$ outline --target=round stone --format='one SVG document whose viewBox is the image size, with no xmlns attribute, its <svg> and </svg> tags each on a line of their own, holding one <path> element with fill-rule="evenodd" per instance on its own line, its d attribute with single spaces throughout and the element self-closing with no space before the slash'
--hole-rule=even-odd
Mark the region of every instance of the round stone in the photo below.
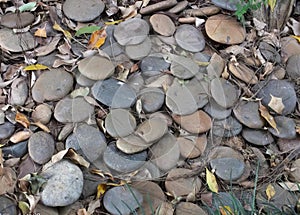
<svg viewBox="0 0 300 215">
<path fill-rule="evenodd" d="M 244 139 L 250 143 L 255 144 L 253 145 L 264 146 L 270 144 L 274 142 L 274 139 L 270 132 L 269 132 L 265 130 L 257 130 L 246 128 L 244 128 L 242 132 L 242 135 Z"/>
<path fill-rule="evenodd" d="M 250 128 L 261 128 L 264 126 L 264 122 L 259 112 L 259 103 L 257 102 L 245 101 L 241 101 L 233 110 L 235 116 L 241 123 Z"/>
<path fill-rule="evenodd" d="M 190 58 L 182 56 L 174 55 L 171 58 L 171 65 L 170 69 L 172 74 L 178 78 L 183 79 L 189 79 L 195 76 L 199 71 L 199 67 L 197 63 L 195 62 Z"/>
<path fill-rule="evenodd" d="M 226 181 L 236 180 L 240 178 L 242 175 L 245 169 L 245 163 L 242 161 L 238 159 L 230 157 L 225 157 L 221 158 L 218 158 L 214 159 L 209 162 L 212 169 L 214 169 L 217 176 Z"/>
<path fill-rule="evenodd" d="M 199 80 L 198 77 L 194 77 L 185 84 L 192 96 L 193 96 L 198 108 L 198 109 L 202 108 L 208 103 L 209 87 L 209 82 L 203 79 Z"/>
<path fill-rule="evenodd" d="M 147 37 L 144 41 L 138 44 L 132 45 L 126 45 L 125 48 L 125 52 L 128 57 L 132 60 L 140 60 L 145 57 L 148 56 L 151 50 L 152 45 L 151 40 Z"/>
<path fill-rule="evenodd" d="M 137 96 L 134 90 L 127 84 L 121 81 L 119 81 L 115 79 L 110 78 L 102 81 L 98 81 L 93 85 L 92 89 L 92 93 L 95 99 L 96 99 L 103 104 L 112 108 L 128 108 L 132 106 L 135 102 Z"/>
<path fill-rule="evenodd" d="M 175 122 L 179 124 L 183 129 L 191 133 L 195 134 L 207 132 L 211 127 L 212 125 L 211 119 L 204 111 L 200 110 L 193 113 L 194 114 L 186 115 L 182 116 L 173 114 L 172 116 Z"/>
<path fill-rule="evenodd" d="M 43 72 L 38 78 L 35 83 L 32 89 L 32 95 L 33 99 L 37 102 L 42 103 L 45 101 L 56 101 L 66 96 L 71 90 L 72 89 L 74 80 L 73 81 L 73 76 L 69 73 L 61 69 L 51 69 L 53 70 Z"/>
<path fill-rule="evenodd" d="M 212 131 L 214 135 L 221 137 L 230 137 L 238 135 L 242 130 L 242 126 L 234 117 L 230 116 L 228 118 L 221 120 L 217 120 L 213 121 Z"/>
<path fill-rule="evenodd" d="M 207 213 L 200 207 L 196 204 L 189 202 L 180 202 L 176 207 L 175 215 L 207 215 Z"/>
<path fill-rule="evenodd" d="M 34 19 L 35 19 L 34 15 L 30 12 L 24 12 L 20 13 L 9 13 L 2 16 L 1 17 L 0 24 L 8 28 L 23 28 L 33 23 Z"/>
<path fill-rule="evenodd" d="M 143 166 L 146 160 L 147 156 L 147 152 L 145 151 L 133 154 L 127 154 L 117 149 L 115 143 L 110 143 L 107 147 L 103 155 L 103 160 L 106 165 L 113 170 L 118 172 L 121 173 L 126 173 L 134 171 L 138 169 Z"/>
<path fill-rule="evenodd" d="M 105 194 L 103 198 L 103 204 L 106 210 L 111 214 L 129 214 L 140 206 L 143 202 L 143 197 L 141 193 L 134 188 L 133 187 L 123 186 L 117 186 L 119 187 L 114 187 L 105 192 Z"/>
<path fill-rule="evenodd" d="M 295 160 L 292 164 L 291 169 L 292 169 L 294 170 L 290 172 L 290 177 L 293 181 L 298 182 L 300 181 L 300 159 Z"/>
<path fill-rule="evenodd" d="M 94 111 L 94 107 L 87 102 L 83 97 L 78 97 L 71 99 L 73 98 L 66 97 L 58 102 L 55 107 L 54 112 L 54 116 L 56 120 L 63 123 L 74 122 L 80 122 L 86 120 L 93 115 Z"/>
<path fill-rule="evenodd" d="M 291 139 L 295 138 L 297 134 L 296 133 L 296 125 L 293 119 L 291 118 L 286 117 L 282 116 L 275 116 L 274 119 L 276 124 L 277 130 L 273 128 L 269 128 L 269 131 L 275 136 L 280 138 Z"/>
<path fill-rule="evenodd" d="M 208 103 L 204 108 L 205 112 L 206 112 L 213 118 L 218 120 L 227 118 L 227 117 L 231 115 L 232 109 L 227 109 L 223 107 L 216 103 L 214 99 L 211 98 Z"/>
<path fill-rule="evenodd" d="M 29 154 L 33 161 L 39 164 L 44 164 L 49 161 L 54 153 L 55 147 L 55 142 L 53 137 L 49 134 L 45 132 L 41 131 L 40 131 L 31 135 L 28 142 L 28 148 Z"/>
<path fill-rule="evenodd" d="M 174 24 L 172 20 L 167 15 L 161 14 L 155 14 L 151 16 L 149 20 L 154 31 L 161 35 L 168 37 L 173 35 L 176 29 Z"/>
<path fill-rule="evenodd" d="M 193 175 L 193 171 L 189 169 L 179 168 L 174 168 L 169 172 L 165 181 L 165 186 L 167 191 L 173 195 L 176 196 L 186 196 L 191 193 L 195 193 L 199 192 L 202 185 L 200 178 L 196 175 L 197 176 Z"/>
<path fill-rule="evenodd" d="M 154 55 L 152 56 L 148 56 L 141 60 L 140 67 L 141 70 L 143 74 L 151 76 L 153 74 L 160 74 L 162 71 L 167 70 L 169 69 L 170 63 L 166 62 L 164 58 L 162 56 L 158 55 Z"/>
<path fill-rule="evenodd" d="M 5 49 L 12 52 L 21 52 L 30 50 L 36 47 L 37 45 L 35 39 L 30 32 L 22 33 L 15 34 L 12 30 L 4 28 L 2 29 L 0 29 L 0 46 Z M 21 37 L 21 42 L 20 40 Z"/>
<path fill-rule="evenodd" d="M 269 62 L 277 63 L 281 63 L 281 57 L 279 53 L 279 50 L 277 49 L 273 46 L 266 42 L 260 42 L 258 47 L 263 57 Z"/>
<path fill-rule="evenodd" d="M 65 15 L 69 18 L 79 22 L 86 22 L 91 21 L 98 17 L 103 11 L 105 7 L 105 4 L 100 0 L 66 0 L 63 5 L 63 11 Z"/>
<path fill-rule="evenodd" d="M 27 141 L 23 141 L 13 145 L 0 148 L 2 149 L 3 156 L 9 158 L 7 157 L 12 156 L 16 158 L 20 158 L 24 156 L 27 153 L 28 149 L 28 143 Z"/>
<path fill-rule="evenodd" d="M 294 55 L 288 58 L 286 69 L 288 75 L 293 79 L 299 79 L 300 75 L 300 62 L 299 64 L 300 58 L 300 54 L 295 54 L 297 55 Z"/>
<path fill-rule="evenodd" d="M 8 138 L 14 133 L 15 129 L 15 125 L 9 122 L 6 122 L 0 125 L 0 138 L 1 140 L 4 139 Z"/>
<path fill-rule="evenodd" d="M 18 78 L 14 80 L 11 86 L 11 89 L 9 103 L 12 105 L 16 105 L 20 106 L 24 105 L 27 99 L 28 95 L 29 92 L 27 83 L 25 79 L 23 78 Z"/>
<path fill-rule="evenodd" d="M 152 162 L 158 166 L 161 170 L 166 171 L 170 170 L 171 169 L 176 166 L 180 156 L 180 149 L 175 137 L 170 133 L 167 133 L 155 144 L 150 148 L 150 150 L 152 154 L 152 159 L 151 157 Z"/>
<path fill-rule="evenodd" d="M 272 98 L 277 98 L 281 100 L 284 106 L 283 110 L 282 111 L 282 115 L 286 115 L 292 113 L 296 107 L 297 97 L 295 90 L 292 84 L 288 82 L 285 80 L 271 80 L 266 83 L 261 83 L 263 87 L 262 88 L 258 85 L 257 87 L 259 90 L 257 94 L 257 98 L 262 98 L 262 103 L 264 106 L 268 106 L 268 105 L 271 101 Z"/>
<path fill-rule="evenodd" d="M 103 80 L 113 75 L 115 68 L 114 64 L 109 60 L 107 58 L 96 55 L 89 57 L 85 58 L 78 63 L 78 69 L 81 74 L 86 77 L 92 80 Z"/>
<path fill-rule="evenodd" d="M 97 81 L 93 80 L 92 80 L 86 77 L 79 72 L 78 69 L 77 69 L 75 73 L 75 76 L 77 84 L 78 84 L 85 87 L 90 87 Z"/>
<path fill-rule="evenodd" d="M 178 144 L 179 144 L 181 156 L 185 158 L 189 158 L 191 159 L 199 157 L 202 153 L 203 154 L 206 148 L 207 144 L 207 138 L 205 134 L 202 135 L 198 137 L 196 136 L 192 136 L 178 137 L 177 140 Z"/>
<path fill-rule="evenodd" d="M 17 206 L 15 202 L 14 204 L 14 201 L 9 198 L 8 198 L 3 195 L 3 197 L 1 194 L 0 199 L 0 210 L 1 214 L 6 215 L 16 215 L 18 214 L 17 210 Z"/>
<path fill-rule="evenodd" d="M 231 11 L 236 11 L 238 9 L 238 5 L 241 3 L 240 0 L 212 0 L 211 2 L 215 5 L 221 8 Z"/>
<path fill-rule="evenodd" d="M 163 106 L 165 98 L 165 95 L 163 90 L 159 88 L 154 88 L 150 87 L 152 88 L 146 88 L 142 89 L 138 96 L 138 97 L 141 101 L 142 105 L 142 108 L 145 113 L 152 113 L 157 111 Z"/>
<path fill-rule="evenodd" d="M 49 123 L 52 115 L 52 111 L 49 105 L 43 104 L 41 104 L 37 106 L 32 113 L 31 118 L 32 116 L 33 121 L 37 122 L 41 122 L 41 123 L 45 124 Z"/>
<path fill-rule="evenodd" d="M 123 22 L 116 26 L 114 32 L 114 36 L 118 43 L 123 46 L 128 45 L 135 45 L 140 43 L 144 41 L 147 37 L 150 29 L 148 24 L 145 20 L 137 18 L 132 18 L 134 19 L 129 19 Z"/>
<path fill-rule="evenodd" d="M 132 134 L 123 138 L 119 138 L 116 143 L 117 148 L 123 152 L 127 154 L 132 154 L 143 151 L 150 147 L 152 145 L 145 142 L 142 138 L 137 135 L 133 134 Z"/>
<path fill-rule="evenodd" d="M 205 40 L 203 35 L 202 32 L 197 29 L 191 25 L 185 24 L 183 24 L 178 27 L 174 36 L 177 43 L 180 47 L 188 51 L 193 52 L 199 52 L 203 50 L 205 46 Z"/>
<path fill-rule="evenodd" d="M 128 110 L 124 109 L 112 109 L 105 119 L 105 127 L 108 133 L 113 137 L 124 137 L 129 135 L 134 132 L 134 131 L 136 127 L 136 121 L 134 117 Z"/>
<path fill-rule="evenodd" d="M 47 182 L 44 187 L 41 193 L 41 200 L 44 205 L 52 207 L 58 207 L 70 205 L 77 201 L 82 193 L 83 185 L 83 176 L 82 172 L 79 167 L 66 160 L 61 160 L 48 168 L 41 173 L 41 176 L 47 180 Z"/>
</svg>

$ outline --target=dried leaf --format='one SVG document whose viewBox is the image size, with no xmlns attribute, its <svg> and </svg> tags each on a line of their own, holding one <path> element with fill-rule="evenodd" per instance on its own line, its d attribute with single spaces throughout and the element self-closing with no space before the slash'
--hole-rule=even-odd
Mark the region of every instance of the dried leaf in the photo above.
<svg viewBox="0 0 300 215">
<path fill-rule="evenodd" d="M 29 208 L 29 204 L 28 203 L 23 201 L 19 201 L 18 204 L 19 209 L 21 210 L 22 214 L 29 214 L 30 210 Z"/>
<path fill-rule="evenodd" d="M 212 192 L 218 193 L 218 186 L 215 175 L 206 168 L 206 181 L 209 187 Z"/>
<path fill-rule="evenodd" d="M 97 197 L 96 198 L 98 199 L 105 193 L 107 189 L 107 185 L 105 184 L 99 184 L 97 187 Z"/>
<path fill-rule="evenodd" d="M 105 28 L 104 28 L 93 32 L 88 43 L 88 49 L 100 48 L 104 43 L 107 36 Z"/>
<path fill-rule="evenodd" d="M 117 20 L 115 21 L 109 22 L 105 22 L 105 25 L 115 25 L 120 23 L 124 20 Z"/>
<path fill-rule="evenodd" d="M 296 125 L 296 131 L 299 135 L 300 133 L 300 125 Z"/>
<path fill-rule="evenodd" d="M 271 98 L 270 102 L 268 104 L 269 107 L 277 113 L 280 114 L 282 114 L 282 112 L 285 107 L 282 101 L 282 98 L 276 97 L 271 94 L 270 93 Z"/>
<path fill-rule="evenodd" d="M 13 193 L 14 191 L 17 179 L 16 173 L 10 168 L 8 167 L 0 167 L 0 195 L 2 195 L 8 193 Z"/>
<path fill-rule="evenodd" d="M 89 203 L 87 212 L 91 214 L 94 214 L 95 210 L 96 209 L 100 207 L 101 205 L 101 204 L 100 200 L 96 200 L 98 199 L 90 201 L 90 203 Z"/>
<path fill-rule="evenodd" d="M 24 131 L 20 131 L 14 134 L 10 137 L 9 141 L 13 143 L 18 143 L 22 141 L 26 140 L 31 136 L 32 132 L 30 130 L 26 130 Z"/>
<path fill-rule="evenodd" d="M 22 70 L 26 71 L 32 71 L 41 70 L 50 69 L 46 66 L 41 64 L 34 64 L 36 65 L 31 65 L 27 66 Z"/>
<path fill-rule="evenodd" d="M 15 117 L 15 121 L 19 123 L 25 127 L 25 128 L 29 128 L 30 124 L 29 120 L 28 120 L 27 116 L 19 112 L 17 112 Z"/>
<path fill-rule="evenodd" d="M 44 131 L 48 133 L 52 132 L 50 130 L 47 126 L 42 123 L 38 121 L 38 122 L 31 123 L 31 124 L 36 126 L 40 128 Z"/>
<path fill-rule="evenodd" d="M 47 37 L 46 26 L 42 27 L 44 28 L 39 28 L 35 31 L 34 36 L 46 38 Z"/>
<path fill-rule="evenodd" d="M 269 201 L 273 196 L 274 198 L 274 196 L 276 193 L 275 189 L 272 184 L 269 184 L 266 189 L 266 193 L 268 200 Z"/>
<path fill-rule="evenodd" d="M 63 29 L 60 25 L 55 22 L 54 26 L 53 24 L 53 29 L 59 31 L 63 33 L 65 37 L 69 40 L 71 40 L 72 36 L 70 32 L 66 30 Z"/>
<path fill-rule="evenodd" d="M 23 5 L 18 8 L 20 12 L 29 11 L 35 8 L 35 7 L 37 3 L 35 2 L 31 2 L 27 3 Z"/>
<path fill-rule="evenodd" d="M 262 117 L 268 122 L 271 127 L 272 127 L 279 133 L 277 126 L 277 125 L 273 116 L 271 115 L 270 114 L 265 106 L 263 106 L 260 102 L 260 105 L 259 110 Z"/>
<path fill-rule="evenodd" d="M 290 36 L 295 39 L 300 43 L 300 36 Z"/>
<path fill-rule="evenodd" d="M 234 214 L 230 206 L 219 206 L 219 208 L 221 215 L 234 215 Z"/>
<path fill-rule="evenodd" d="M 80 28 L 75 34 L 75 36 L 79 36 L 83 34 L 91 34 L 96 31 L 102 28 L 99 26 L 87 26 Z"/>
<path fill-rule="evenodd" d="M 300 191 L 300 184 L 298 183 L 287 182 L 289 181 L 285 182 L 280 182 L 278 183 L 281 187 L 285 189 L 286 190 L 295 192 L 293 191 Z"/>
<path fill-rule="evenodd" d="M 58 34 L 56 35 L 55 35 L 50 43 L 46 45 L 42 46 L 39 47 L 35 49 L 36 55 L 37 56 L 43 56 L 47 55 L 56 49 L 56 47 L 59 42 L 61 38 L 61 36 L 62 35 Z"/>
<path fill-rule="evenodd" d="M 78 215 L 89 215 L 91 214 L 87 212 L 85 208 L 80 208 L 82 209 L 78 209 L 77 214 Z"/>
<path fill-rule="evenodd" d="M 274 12 L 274 10 L 276 3 L 277 0 L 268 0 L 268 5 L 270 6 L 271 10 L 271 12 Z"/>
</svg>

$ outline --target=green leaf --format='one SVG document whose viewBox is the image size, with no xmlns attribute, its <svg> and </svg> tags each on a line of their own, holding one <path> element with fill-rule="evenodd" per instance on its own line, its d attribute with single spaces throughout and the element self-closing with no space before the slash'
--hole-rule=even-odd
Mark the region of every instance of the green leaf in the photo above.
<svg viewBox="0 0 300 215">
<path fill-rule="evenodd" d="M 18 204 L 19 209 L 21 210 L 22 214 L 28 214 L 30 211 L 30 207 L 28 203 L 23 201 L 19 201 Z"/>
<path fill-rule="evenodd" d="M 27 3 L 19 7 L 19 11 L 21 12 L 28 11 L 32 10 L 36 5 L 38 3 L 34 2 L 29 2 L 31 3 Z"/>
<path fill-rule="evenodd" d="M 79 36 L 83 34 L 89 34 L 93 33 L 93 32 L 98 30 L 102 28 L 98 26 L 85 26 L 87 27 L 83 27 L 78 30 L 75 35 L 75 36 Z"/>
</svg>

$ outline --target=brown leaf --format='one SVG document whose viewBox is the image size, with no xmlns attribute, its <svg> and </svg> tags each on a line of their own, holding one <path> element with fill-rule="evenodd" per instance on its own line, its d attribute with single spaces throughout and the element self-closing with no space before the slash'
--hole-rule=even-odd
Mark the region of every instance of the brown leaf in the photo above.
<svg viewBox="0 0 300 215">
<path fill-rule="evenodd" d="M 271 98 L 270 102 L 268 104 L 269 107 L 277 113 L 280 114 L 282 114 L 282 110 L 283 111 L 285 107 L 282 101 L 282 98 L 276 97 L 271 94 L 270 93 Z"/>
<path fill-rule="evenodd" d="M 101 204 L 100 200 L 96 200 L 98 199 L 90 201 L 90 203 L 89 203 L 87 212 L 91 214 L 94 214 L 95 210 L 96 209 L 100 207 L 101 205 Z"/>
<path fill-rule="evenodd" d="M 31 136 L 32 132 L 29 130 L 23 130 L 25 131 L 20 131 L 12 135 L 9 140 L 13 143 L 18 143 L 22 141 L 26 140 Z"/>
<path fill-rule="evenodd" d="M 105 28 L 103 28 L 93 32 L 88 43 L 88 49 L 100 48 L 104 43 L 107 36 Z"/>
<path fill-rule="evenodd" d="M 40 37 L 47 38 L 46 26 L 42 27 L 44 28 L 39 28 L 35 31 L 34 36 Z"/>
<path fill-rule="evenodd" d="M 277 126 L 277 125 L 273 116 L 269 113 L 267 108 L 260 103 L 259 110 L 262 117 L 268 122 L 271 127 L 272 127 L 279 133 Z"/>
<path fill-rule="evenodd" d="M 44 131 L 48 133 L 50 133 L 50 129 L 45 125 L 43 124 L 39 121 L 37 122 L 31 123 L 31 124 L 36 126 L 40 128 Z"/>
<path fill-rule="evenodd" d="M 8 193 L 12 193 L 14 192 L 15 184 L 16 186 L 17 177 L 15 173 L 11 168 L 7 167 L 0 167 L 0 195 L 2 195 Z"/>
<path fill-rule="evenodd" d="M 25 128 L 29 128 L 30 123 L 26 115 L 23 114 L 19 112 L 17 112 L 15 117 L 15 121 L 19 123 L 25 127 Z"/>
</svg>

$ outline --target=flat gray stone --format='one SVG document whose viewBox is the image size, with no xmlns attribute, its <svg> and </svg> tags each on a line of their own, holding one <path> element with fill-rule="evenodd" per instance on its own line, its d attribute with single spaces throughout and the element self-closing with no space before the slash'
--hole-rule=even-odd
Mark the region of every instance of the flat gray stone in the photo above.
<svg viewBox="0 0 300 215">
<path fill-rule="evenodd" d="M 28 150 L 29 154 L 33 161 L 39 164 L 44 164 L 49 161 L 53 154 L 54 154 L 55 146 L 55 142 L 53 137 L 49 134 L 45 132 L 41 131 L 40 131 L 31 135 L 28 142 Z"/>
<path fill-rule="evenodd" d="M 246 128 L 244 128 L 242 132 L 242 135 L 244 139 L 250 143 L 251 143 L 258 146 L 264 146 L 270 144 L 274 142 L 274 139 L 270 132 L 269 132 L 266 130 L 258 130 Z"/>
<path fill-rule="evenodd" d="M 154 55 L 148 56 L 141 60 L 140 67 L 141 70 L 143 75 L 151 76 L 154 75 L 160 74 L 162 71 L 167 70 L 169 69 L 170 65 L 170 63 L 166 62 L 164 58 L 158 54 Z"/>
<path fill-rule="evenodd" d="M 17 204 L 12 200 L 8 198 L 3 195 L 1 195 L 0 198 L 0 210 L 1 214 L 6 215 L 16 215 L 18 214 L 17 209 Z"/>
<path fill-rule="evenodd" d="M 28 95 L 29 92 L 27 83 L 25 79 L 23 78 L 18 78 L 14 80 L 11 86 L 10 98 L 9 103 L 12 105 L 16 105 L 20 106 L 24 105 L 27 99 Z"/>
<path fill-rule="evenodd" d="M 116 143 L 117 148 L 123 152 L 127 154 L 132 154 L 143 151 L 150 147 L 152 145 L 147 143 L 147 142 L 137 135 L 133 134 L 131 134 L 127 136 L 122 138 L 119 138 Z"/>
<path fill-rule="evenodd" d="M 150 29 L 148 24 L 145 20 L 137 18 L 132 18 L 134 19 L 129 19 L 117 25 L 114 30 L 114 36 L 118 43 L 123 46 L 126 45 L 135 45 L 140 43 L 144 41 L 147 37 Z"/>
<path fill-rule="evenodd" d="M 149 20 L 154 31 L 161 35 L 168 37 L 173 35 L 176 29 L 175 25 L 172 20 L 171 18 L 166 15 L 162 14 L 155 14 L 151 16 Z"/>
<path fill-rule="evenodd" d="M 56 120 L 63 123 L 74 122 L 80 122 L 86 120 L 93 115 L 94 109 L 94 107 L 87 102 L 83 97 L 77 97 L 73 99 L 68 97 L 66 97 L 58 102 L 55 107 L 54 112 L 54 116 Z"/>
<path fill-rule="evenodd" d="M 20 158 L 24 156 L 27 153 L 28 149 L 28 141 L 24 141 L 10 146 L 2 147 L 2 152 L 5 158 L 6 157 L 12 156 L 16 158 Z"/>
<path fill-rule="evenodd" d="M 134 90 L 127 84 L 121 81 L 116 80 L 116 79 L 111 78 L 102 81 L 98 81 L 93 85 L 92 89 L 92 93 L 95 99 L 102 103 L 103 104 L 112 108 L 128 108 L 132 106 L 135 102 L 137 96 Z"/>
<path fill-rule="evenodd" d="M 19 52 L 31 50 L 37 46 L 37 44 L 34 37 L 33 36 L 30 32 L 22 33 L 15 34 L 12 30 L 4 28 L 2 29 L 0 29 L 0 46 L 5 49 L 12 52 Z M 20 38 L 22 38 L 22 43 L 20 43 Z"/>
<path fill-rule="evenodd" d="M 86 22 L 91 21 L 98 17 L 103 11 L 105 7 L 105 4 L 100 0 L 66 0 L 63 5 L 63 11 L 65 15 L 69 18 L 79 22 Z"/>
<path fill-rule="evenodd" d="M 34 15 L 30 12 L 24 12 L 20 13 L 9 13 L 2 16 L 1 15 L 0 24 L 8 28 L 23 28 L 33 23 L 34 19 Z"/>
<path fill-rule="evenodd" d="M 212 0 L 212 3 L 217 6 L 224 9 L 231 11 L 236 11 L 238 7 L 238 5 L 242 2 L 239 0 Z"/>
<path fill-rule="evenodd" d="M 198 109 L 202 108 L 208 103 L 209 95 L 209 83 L 208 81 L 204 79 L 200 79 L 196 76 L 187 82 L 185 85 L 188 89 L 192 96 L 193 96 L 198 108 Z"/>
<path fill-rule="evenodd" d="M 57 207 L 66 206 L 72 204 L 79 199 L 82 192 L 83 186 L 83 176 L 82 172 L 79 167 L 72 163 L 66 160 L 61 160 L 45 170 L 41 174 L 42 177 L 46 178 L 47 182 L 44 187 L 41 193 L 41 201 L 44 205 L 52 207 Z"/>
<path fill-rule="evenodd" d="M 114 64 L 109 60 L 107 58 L 96 55 L 89 57 L 85 58 L 78 63 L 78 69 L 82 75 L 92 80 L 103 80 L 108 78 L 114 74 L 115 68 Z"/>
<path fill-rule="evenodd" d="M 242 126 L 239 122 L 238 120 L 231 116 L 229 116 L 229 117 L 222 120 L 214 120 L 213 122 L 212 131 L 214 135 L 221 137 L 230 137 L 238 135 L 242 130 Z"/>
<path fill-rule="evenodd" d="M 286 117 L 282 116 L 275 116 L 274 119 L 276 123 L 276 128 L 277 126 L 278 131 L 273 128 L 269 128 L 269 131 L 275 136 L 280 138 L 291 139 L 295 138 L 297 134 L 296 133 L 296 125 L 293 119 L 291 118 Z"/>
<path fill-rule="evenodd" d="M 290 78 L 291 77 L 293 79 L 299 79 L 300 75 L 300 54 L 295 54 L 297 55 L 293 55 L 290 57 L 288 59 L 286 67 L 286 71 Z"/>
<path fill-rule="evenodd" d="M 275 47 L 266 42 L 261 42 L 258 47 L 261 53 L 266 60 L 272 62 L 281 63 L 281 57 L 278 51 Z"/>
<path fill-rule="evenodd" d="M 107 147 L 103 155 L 103 160 L 106 165 L 113 170 L 118 172 L 121 173 L 126 173 L 134 171 L 138 169 L 142 166 L 143 166 L 146 161 L 147 155 L 147 151 L 144 151 L 133 154 L 127 154 L 121 151 L 116 147 L 115 143 L 110 143 Z"/>
<path fill-rule="evenodd" d="M 176 55 L 172 55 L 171 58 L 171 65 L 170 69 L 171 73 L 172 74 L 176 77 L 182 79 L 189 79 L 195 76 L 199 71 L 199 67 L 197 63 L 195 62 L 190 58 L 182 56 Z"/>
<path fill-rule="evenodd" d="M 53 69 L 49 71 L 44 71 L 38 78 L 35 83 L 32 89 L 32 95 L 33 99 L 37 102 L 42 103 L 45 101 L 56 101 L 66 96 L 71 90 L 73 86 L 73 81 L 74 83 L 73 77 L 70 73 L 66 72 L 62 69 Z"/>
<path fill-rule="evenodd" d="M 117 25 L 108 25 L 106 28 L 106 34 L 107 34 L 105 42 L 101 47 L 102 52 L 103 51 L 109 56 L 114 58 L 114 57 L 119 55 L 123 53 L 124 52 L 124 48 L 116 41 L 113 34 L 114 34 L 114 30 L 116 26 Z"/>
<path fill-rule="evenodd" d="M 200 31 L 191 25 L 185 24 L 181 25 L 177 28 L 177 29 L 174 36 L 177 43 L 180 47 L 188 51 L 193 52 L 199 52 L 203 50 L 205 46 L 205 39 L 201 31 Z"/>
<path fill-rule="evenodd" d="M 151 41 L 148 36 L 144 41 L 138 44 L 132 45 L 126 45 L 125 48 L 125 52 L 128 57 L 132 60 L 140 60 L 149 55 L 149 54 L 151 50 L 152 45 Z"/>
<path fill-rule="evenodd" d="M 78 71 L 76 71 L 75 74 L 75 76 L 77 84 L 78 84 L 85 87 L 90 87 L 97 81 L 93 80 L 92 80 L 88 78 L 83 75 Z"/>
<path fill-rule="evenodd" d="M 46 124 L 50 122 L 52 114 L 52 111 L 50 106 L 46 104 L 41 104 L 37 106 L 32 113 L 31 118 L 36 122 L 40 122 L 44 124 Z"/>
<path fill-rule="evenodd" d="M 211 98 L 208 103 L 204 108 L 205 112 L 206 112 L 213 118 L 218 120 L 227 118 L 227 117 L 231 115 L 232 109 L 227 109 L 223 107 L 216 103 L 214 99 L 212 98 Z"/>
<path fill-rule="evenodd" d="M 235 180 L 239 179 L 242 175 L 245 169 L 245 163 L 242 161 L 238 159 L 229 157 L 225 157 L 221 158 L 217 158 L 209 161 L 211 168 L 215 169 L 215 172 L 217 176 L 226 181 Z"/>
<path fill-rule="evenodd" d="M 5 122 L 5 123 L 0 125 L 0 139 L 4 139 L 8 138 L 14 133 L 15 129 L 15 125 L 9 122 Z"/>
<path fill-rule="evenodd" d="M 159 88 L 155 88 L 151 87 L 152 88 L 146 88 L 142 89 L 138 96 L 138 97 L 141 101 L 142 105 L 142 108 L 145 113 L 152 113 L 159 110 L 163 105 L 165 100 L 165 95 L 163 90 Z"/>
<path fill-rule="evenodd" d="M 130 212 L 135 210 L 136 209 L 141 205 L 143 201 L 143 197 L 141 193 L 137 190 L 136 189 L 131 187 L 129 188 L 126 186 L 117 186 L 119 187 L 114 187 L 105 192 L 105 194 L 103 198 L 103 203 L 106 210 L 111 214 L 117 215 L 120 214 L 130 214 Z"/>
</svg>

